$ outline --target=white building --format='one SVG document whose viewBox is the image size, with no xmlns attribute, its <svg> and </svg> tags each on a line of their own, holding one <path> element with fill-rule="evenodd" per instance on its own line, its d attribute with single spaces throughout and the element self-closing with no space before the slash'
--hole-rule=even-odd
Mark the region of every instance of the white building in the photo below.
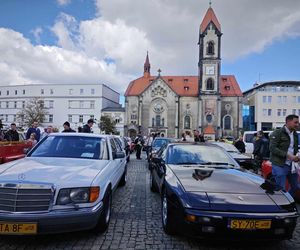
<svg viewBox="0 0 300 250">
<path fill-rule="evenodd" d="M 86 123 L 88 119 L 92 118 L 97 121 L 100 120 L 102 109 L 108 107 L 119 107 L 119 93 L 115 91 L 103 84 L 28 84 L 24 85 L 18 85 L 0 86 L 0 118 L 4 124 L 9 124 L 17 121 L 17 113 L 26 106 L 26 102 L 33 98 L 37 97 L 44 100 L 44 105 L 48 112 L 45 120 L 41 126 L 45 127 L 49 125 L 56 127 L 61 131 L 65 121 L 69 121 L 71 125 L 71 128 L 76 129 Z M 94 132 L 98 132 L 98 127 L 96 123 L 93 127 Z"/>
<path fill-rule="evenodd" d="M 125 115 L 125 108 L 121 107 L 121 104 L 120 107 L 109 107 L 102 109 L 102 116 L 107 116 L 111 118 L 111 120 L 115 122 L 115 126 L 117 132 L 118 131 L 120 136 L 124 136 Z"/>
<path fill-rule="evenodd" d="M 271 82 L 268 82 L 257 85 L 257 84 L 252 88 L 244 92 L 244 98 L 243 102 L 244 106 L 244 110 L 248 111 L 248 115 L 244 113 L 244 130 L 271 130 L 275 128 L 282 127 L 285 123 L 285 117 L 290 114 L 300 115 L 300 81 L 275 81 Z"/>
</svg>

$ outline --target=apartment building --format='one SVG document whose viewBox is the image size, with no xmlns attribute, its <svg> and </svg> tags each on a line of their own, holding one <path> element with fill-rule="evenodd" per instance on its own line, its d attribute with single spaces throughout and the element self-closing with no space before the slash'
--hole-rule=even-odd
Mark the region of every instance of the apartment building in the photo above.
<svg viewBox="0 0 300 250">
<path fill-rule="evenodd" d="M 275 128 L 283 126 L 285 122 L 285 117 L 290 114 L 300 115 L 300 81 L 273 81 L 271 82 L 267 82 L 260 84 L 255 84 L 254 87 L 244 92 L 243 105 L 243 117 L 244 125 L 243 123 L 244 130 L 271 130 Z"/>
</svg>

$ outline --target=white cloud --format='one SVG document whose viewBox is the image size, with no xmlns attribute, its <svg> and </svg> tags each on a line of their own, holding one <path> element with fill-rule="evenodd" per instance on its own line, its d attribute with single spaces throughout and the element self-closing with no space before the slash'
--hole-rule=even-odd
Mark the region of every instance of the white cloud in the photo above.
<svg viewBox="0 0 300 250">
<path fill-rule="evenodd" d="M 35 41 L 38 45 L 41 41 L 41 38 L 40 37 L 43 32 L 43 29 L 40 27 L 38 27 L 36 28 L 30 32 L 34 35 Z"/>
<path fill-rule="evenodd" d="M 57 4 L 61 6 L 65 6 L 71 3 L 71 0 L 57 0 Z"/>
<path fill-rule="evenodd" d="M 105 83 L 123 93 L 130 81 L 142 75 L 146 51 L 149 51 L 150 61 L 152 67 L 151 72 L 154 76 L 158 68 L 162 68 L 162 75 L 197 75 L 199 26 L 208 8 L 208 1 L 183 0 L 151 0 L 147 1 L 135 0 L 95 0 L 97 11 L 97 17 L 90 20 L 78 20 L 69 14 L 60 13 L 51 29 L 57 38 L 57 46 L 34 46 L 19 33 L 6 29 L 0 29 L 0 66 L 1 84 L 20 84 L 32 82 L 55 83 L 83 83 L 100 82 Z M 235 60 L 253 53 L 260 53 L 276 40 L 300 36 L 300 1 L 288 0 L 284 1 L 278 0 L 228 0 L 213 2 L 213 8 L 221 25 L 223 34 L 222 39 L 222 60 Z M 33 32 L 37 42 L 42 32 L 42 28 L 37 28 Z M 71 1 L 58 1 L 59 4 L 66 4 Z"/>
</svg>

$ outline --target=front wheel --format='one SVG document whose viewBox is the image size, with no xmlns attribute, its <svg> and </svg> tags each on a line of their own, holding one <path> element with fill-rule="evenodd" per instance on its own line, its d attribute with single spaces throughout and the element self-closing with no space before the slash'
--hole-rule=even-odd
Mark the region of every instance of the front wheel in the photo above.
<svg viewBox="0 0 300 250">
<path fill-rule="evenodd" d="M 97 224 L 93 230 L 96 233 L 102 233 L 106 231 L 109 225 L 111 214 L 112 197 L 111 192 L 112 191 L 108 190 L 105 195 L 103 199 L 103 210 L 100 216 L 99 220 Z"/>
<path fill-rule="evenodd" d="M 123 174 L 119 183 L 119 186 L 125 186 L 125 185 L 127 181 L 127 168 L 126 166 Z"/>
<path fill-rule="evenodd" d="M 163 228 L 166 234 L 170 235 L 174 235 L 176 232 L 174 224 L 174 219 L 171 214 L 171 209 L 169 203 L 167 199 L 166 190 L 164 190 L 163 193 L 161 201 L 161 208 L 162 222 Z"/>
</svg>

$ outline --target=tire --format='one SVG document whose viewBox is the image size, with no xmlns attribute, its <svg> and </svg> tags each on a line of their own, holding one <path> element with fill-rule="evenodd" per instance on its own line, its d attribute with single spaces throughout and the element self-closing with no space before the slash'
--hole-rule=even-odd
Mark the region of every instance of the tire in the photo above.
<svg viewBox="0 0 300 250">
<path fill-rule="evenodd" d="M 130 160 L 130 153 L 128 153 L 127 160 L 126 158 L 127 164 Z"/>
<path fill-rule="evenodd" d="M 167 199 L 166 192 L 166 190 L 164 190 L 162 195 L 161 202 L 161 210 L 162 222 L 163 228 L 166 234 L 171 235 L 177 234 L 176 233 L 176 232 L 174 224 L 174 219 L 171 212 L 170 205 Z"/>
<path fill-rule="evenodd" d="M 152 171 L 150 171 L 150 182 L 149 180 L 150 184 L 150 190 L 153 192 L 158 192 L 158 189 L 155 183 L 152 175 Z"/>
<path fill-rule="evenodd" d="M 125 186 L 125 185 L 127 181 L 127 168 L 126 166 L 123 174 L 119 183 L 119 186 Z"/>
<path fill-rule="evenodd" d="M 111 192 L 112 191 L 108 190 L 105 195 L 103 199 L 103 203 L 104 205 L 103 210 L 100 216 L 97 224 L 93 230 L 94 233 L 104 233 L 107 229 L 109 225 L 111 214 L 112 197 Z"/>
</svg>

